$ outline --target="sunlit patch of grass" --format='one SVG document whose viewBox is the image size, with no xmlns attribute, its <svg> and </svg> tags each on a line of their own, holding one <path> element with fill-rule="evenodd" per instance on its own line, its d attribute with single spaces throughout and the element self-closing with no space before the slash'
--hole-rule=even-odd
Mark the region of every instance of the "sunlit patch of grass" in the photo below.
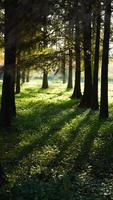
<svg viewBox="0 0 113 200">
<path fill-rule="evenodd" d="M 4 195 L 4 199 L 13 199 L 17 200 L 21 199 L 56 200 L 75 200 L 73 199 L 80 200 L 80 199 L 87 200 L 96 199 L 103 200 L 109 198 L 107 197 L 113 198 L 113 175 L 112 177 L 113 164 L 113 107 L 111 103 L 109 107 L 110 113 L 110 118 L 105 121 L 98 121 L 98 112 L 94 112 L 89 109 L 85 110 L 78 107 L 79 101 L 70 99 L 72 91 L 66 91 L 66 85 L 62 85 L 61 82 L 50 84 L 50 88 L 46 90 L 40 89 L 39 84 L 33 82 L 22 86 L 22 90 L 20 94 L 16 95 L 17 113 L 17 117 L 13 123 L 13 127 L 9 133 L 1 130 L 0 139 L 0 143 L 1 149 L 0 154 L 3 166 L 8 177 L 9 183 L 0 194 L 0 195 Z"/>
</svg>

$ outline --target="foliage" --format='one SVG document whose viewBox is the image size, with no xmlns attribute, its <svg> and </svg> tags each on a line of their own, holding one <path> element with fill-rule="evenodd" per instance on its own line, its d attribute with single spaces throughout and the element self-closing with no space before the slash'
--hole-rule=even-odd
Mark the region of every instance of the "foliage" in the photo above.
<svg viewBox="0 0 113 200">
<path fill-rule="evenodd" d="M 48 71 L 55 70 L 60 62 L 61 60 L 61 52 L 59 51 L 55 51 L 54 49 L 50 48 L 46 48 L 42 49 L 34 53 L 36 54 L 32 55 L 34 54 L 30 55 L 27 55 L 22 58 L 21 59 L 19 63 L 18 61 L 18 65 L 20 65 L 22 67 L 26 67 L 26 68 L 30 67 L 34 67 L 36 69 L 44 69 Z"/>
</svg>

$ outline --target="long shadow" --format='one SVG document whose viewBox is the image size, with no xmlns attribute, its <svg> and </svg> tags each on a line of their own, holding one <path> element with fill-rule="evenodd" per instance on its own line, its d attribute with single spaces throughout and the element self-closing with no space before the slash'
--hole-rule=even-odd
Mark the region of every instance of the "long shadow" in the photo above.
<svg viewBox="0 0 113 200">
<path fill-rule="evenodd" d="M 45 181 L 41 181 L 36 175 L 29 178 L 29 179 L 25 181 L 20 185 L 14 185 L 13 189 L 12 187 L 10 193 L 6 194 L 5 193 L 5 197 L 3 200 L 7 199 L 8 200 L 17 200 L 21 198 L 27 200 L 32 200 L 36 199 L 41 200 L 45 199 L 50 200 L 69 200 L 78 199 L 76 200 L 83 199 L 97 199 L 101 200 L 105 199 L 104 193 L 104 191 L 102 195 L 102 189 L 101 182 L 100 183 L 96 182 L 92 183 L 92 186 L 90 183 L 82 186 L 81 185 L 80 183 L 75 181 L 72 187 L 70 182 L 65 183 L 64 179 L 62 182 L 60 179 L 56 181 L 52 180 Z M 69 177 L 65 177 L 65 178 L 69 179 Z M 113 199 L 111 198 L 105 198 L 108 199 Z"/>
<path fill-rule="evenodd" d="M 81 145 L 81 149 L 76 158 L 74 161 L 74 167 L 70 165 L 70 169 L 68 175 L 61 181 L 60 179 L 55 180 L 51 179 L 51 175 L 46 177 L 46 179 L 42 176 L 34 175 L 36 176 L 27 177 L 27 180 L 21 184 L 15 184 L 11 191 L 9 200 L 10 199 L 15 200 L 21 197 L 24 199 L 29 199 L 27 200 L 38 198 L 38 200 L 42 200 L 43 198 L 51 200 L 55 199 L 59 200 L 63 199 L 67 200 L 72 198 L 73 193 L 78 192 L 82 197 L 86 199 L 89 198 L 87 194 L 88 191 L 92 198 L 94 197 L 96 199 L 93 194 L 92 189 L 94 189 L 96 193 L 98 187 L 98 190 L 101 194 L 97 195 L 100 197 L 98 199 L 102 200 L 103 199 L 101 190 L 101 179 L 99 184 L 98 186 L 96 182 L 96 190 L 95 188 L 95 184 L 94 186 L 89 184 L 88 186 L 84 185 L 83 185 L 81 189 L 81 183 L 77 182 L 76 183 L 76 178 L 75 180 L 70 179 L 69 176 L 73 176 L 75 179 L 75 172 L 79 171 L 78 172 L 78 174 L 80 174 L 82 169 L 88 166 L 85 165 L 89 164 L 90 160 L 90 155 L 93 144 L 95 139 L 98 135 L 98 131 L 101 127 L 102 123 L 95 119 L 92 120 L 92 113 L 90 110 L 86 115 L 80 122 L 73 131 L 68 141 L 64 142 L 60 149 L 60 154 L 53 159 L 46 167 L 50 168 L 48 169 L 53 169 L 55 165 L 59 165 L 62 159 L 64 158 L 66 150 L 70 147 L 78 135 L 79 134 L 79 129 L 83 127 L 84 127 L 84 125 L 89 123 L 90 124 L 90 128 L 88 132 L 84 138 L 83 142 Z M 81 113 L 85 111 L 83 110 L 78 110 L 78 113 L 70 113 L 70 118 L 78 116 L 76 115 Z M 49 141 L 47 140 L 43 141 L 44 137 L 40 138 L 42 141 L 42 145 L 44 145 Z M 74 182 L 75 186 L 74 184 L 72 187 L 68 185 L 75 181 Z M 38 146 L 39 150 L 41 148 L 39 140 Z M 65 178 L 68 180 L 65 184 Z M 70 180 L 72 180 L 72 182 L 70 183 Z M 34 146 L 33 144 L 33 148 L 35 148 Z M 28 146 L 28 150 L 29 152 L 29 148 Z M 57 192 L 57 196 L 55 195 Z M 62 126 L 61 125 L 60 130 Z M 42 173 L 44 173 L 43 170 Z M 54 135 L 55 131 L 53 134 Z M 77 198 L 78 200 L 78 195 Z M 85 197 L 86 194 L 86 198 Z"/>
<path fill-rule="evenodd" d="M 8 167 L 8 164 L 12 166 L 12 167 L 17 166 L 19 162 L 31 152 L 34 150 L 32 149 L 38 148 L 38 151 L 42 147 L 48 143 L 48 139 L 50 139 L 50 137 L 53 137 L 55 133 L 61 129 L 64 125 L 64 123 L 69 122 L 70 122 L 70 120 L 76 117 L 81 114 L 84 110 L 76 109 L 77 110 L 73 110 L 69 113 L 66 112 L 64 116 L 61 115 L 60 119 L 58 116 L 58 120 L 55 120 L 55 121 L 51 119 L 51 121 L 47 121 L 47 126 L 48 124 L 49 129 L 46 133 L 44 132 L 43 132 L 41 137 L 34 138 L 36 139 L 31 143 L 26 146 L 25 146 L 18 151 L 16 152 L 14 156 L 10 158 L 6 161 Z M 36 113 L 32 113 L 32 116 L 33 120 L 35 115 L 36 117 Z M 24 120 L 26 121 L 29 116 L 27 116 Z M 10 170 L 10 167 L 9 168 Z"/>
<path fill-rule="evenodd" d="M 94 143 L 95 138 L 98 136 L 98 130 L 99 130 L 101 126 L 101 122 L 97 122 L 96 118 L 94 123 L 94 120 L 93 122 L 93 126 L 92 124 L 89 132 L 88 134 L 87 134 L 81 147 L 81 150 L 78 155 L 76 159 L 75 160 L 75 164 L 74 169 L 78 170 L 80 172 L 88 163 L 90 159 L 91 149 Z M 89 118 L 89 123 L 91 123 L 90 119 Z"/>
<path fill-rule="evenodd" d="M 99 138 L 101 146 L 96 149 L 95 153 L 90 160 L 90 164 L 92 165 L 92 172 L 93 176 L 101 178 L 108 178 L 106 179 L 112 178 L 113 166 L 113 130 L 112 132 L 113 128 L 113 124 L 111 122 L 111 126 L 110 126 L 105 129 L 104 128 L 103 134 L 102 132 Z"/>
<path fill-rule="evenodd" d="M 57 154 L 55 158 L 48 163 L 48 167 L 51 167 L 52 168 L 56 166 L 57 165 L 61 164 L 62 161 L 65 155 L 65 153 L 67 150 L 72 144 L 76 139 L 76 137 L 78 137 L 80 133 L 79 134 L 79 129 L 85 125 L 89 119 L 91 115 L 91 111 L 89 110 L 83 112 L 80 114 L 83 114 L 83 116 L 78 125 L 74 127 L 73 128 L 69 134 L 68 132 L 69 136 L 69 139 L 60 146 L 59 150 L 59 154 Z"/>
<path fill-rule="evenodd" d="M 104 199 L 103 198 L 101 190 L 102 188 L 101 186 L 102 180 L 100 180 L 99 185 L 96 181 L 96 189 L 95 186 L 95 182 L 93 183 L 89 183 L 85 185 L 81 186 L 81 182 L 77 182 L 75 175 L 77 172 L 81 173 L 81 171 L 85 165 L 89 162 L 89 158 L 91 150 L 94 140 L 98 135 L 98 131 L 100 128 L 101 124 L 96 121 L 92 123 L 89 132 L 86 136 L 82 145 L 81 150 L 76 159 L 74 168 L 70 168 L 69 172 L 64 178 L 60 179 L 57 178 L 57 180 L 51 179 L 51 174 L 48 175 L 50 176 L 45 177 L 41 174 L 40 176 L 37 175 L 33 176 L 24 182 L 20 186 L 16 184 L 13 188 L 12 193 L 12 200 L 14 199 L 16 200 L 17 196 L 21 195 L 26 199 L 38 198 L 38 200 L 42 200 L 43 198 L 43 192 L 41 191 L 45 191 L 45 198 L 51 200 L 55 199 L 55 196 L 56 198 L 57 200 L 66 199 L 64 200 L 72 199 L 73 193 L 77 192 L 78 193 L 80 194 L 80 198 L 86 196 L 86 199 L 90 197 L 94 197 L 93 191 L 97 192 L 97 188 L 98 190 L 98 196 L 100 200 Z M 89 119 L 91 119 L 92 113 L 90 110 L 86 115 L 84 119 L 80 121 L 79 125 L 76 127 L 72 134 L 72 137 L 68 140 L 68 144 L 67 142 L 63 144 L 61 149 L 60 150 L 60 155 L 54 159 L 48 164 L 50 165 L 46 167 L 53 169 L 55 164 L 58 165 L 65 155 L 65 151 L 71 146 L 79 132 L 79 128 L 80 128 L 84 127 L 85 123 L 89 122 L 90 123 L 93 121 Z M 29 192 L 31 189 L 32 190 L 32 194 Z M 56 196 L 55 195 L 58 190 L 59 191 Z M 76 199 L 77 198 L 78 200 L 78 196 L 74 198 Z M 71 188 L 71 184 L 73 185 Z M 28 191 L 28 192 L 29 193 L 25 192 L 26 191 Z M 74 181 L 74 186 L 73 184 Z M 89 191 L 89 196 L 88 194 Z"/>
<path fill-rule="evenodd" d="M 18 120 L 16 124 L 14 125 L 18 128 L 16 129 L 19 129 L 19 124 L 22 124 L 24 128 L 28 130 L 29 129 L 31 128 L 32 130 L 36 129 L 35 130 L 40 127 L 41 123 L 45 123 L 45 124 L 49 123 L 51 119 L 55 118 L 56 116 L 60 115 L 61 112 L 72 109 L 76 108 L 78 101 L 76 102 L 71 100 L 67 101 L 60 102 L 56 104 L 57 103 L 46 103 L 45 105 L 45 101 L 41 100 L 36 104 L 33 102 L 31 102 L 25 106 L 31 109 L 32 107 L 32 113 L 30 109 L 30 114 L 29 112 L 24 114 L 23 115 L 18 117 Z M 29 120 L 29 124 L 28 122 Z M 18 126 L 17 124 L 18 122 Z M 25 109 L 26 111 L 26 108 Z"/>
<path fill-rule="evenodd" d="M 89 131 L 85 138 L 83 143 L 81 143 L 81 149 L 77 156 L 74 156 L 76 155 L 71 156 L 70 165 L 70 169 L 68 173 L 74 173 L 74 171 L 78 172 L 80 173 L 82 169 L 83 169 L 87 166 L 90 161 L 90 157 L 91 149 L 93 145 L 95 139 L 98 135 L 98 130 L 99 130 L 101 126 L 101 122 L 99 123 L 96 119 L 95 123 L 93 120 L 93 125 L 92 123 Z M 73 131 L 70 133 L 70 137 L 68 141 L 63 143 L 64 144 L 60 146 L 59 150 L 59 154 L 57 154 L 55 158 L 51 160 L 50 161 L 47 166 L 50 170 L 51 167 L 52 169 L 57 166 L 62 164 L 63 159 L 67 156 L 65 154 L 68 149 L 72 146 L 75 141 L 77 136 L 80 136 L 81 138 L 79 131 L 80 128 L 84 127 L 87 122 L 91 123 L 91 119 L 90 121 L 92 115 L 92 111 L 89 111 L 86 115 L 80 122 L 77 127 L 73 128 Z M 74 166 L 72 165 L 71 160 L 73 160 Z M 75 146 L 75 154 L 77 150 Z M 42 170 L 42 174 L 44 173 Z M 71 152 L 70 153 L 71 155 Z M 69 166 L 68 167 L 69 169 Z"/>
<path fill-rule="evenodd" d="M 27 113 L 26 115 L 22 116 L 18 116 L 14 124 L 12 129 L 10 131 L 10 138 L 9 135 L 9 131 L 8 133 L 2 130 L 0 130 L 1 131 L 0 138 L 1 142 L 3 139 L 3 147 L 1 147 L 2 151 L 1 154 L 2 162 L 5 163 L 6 168 L 7 168 L 7 164 L 5 160 L 9 160 L 7 161 L 10 162 L 10 158 L 12 161 L 13 154 L 11 153 L 6 153 L 4 152 L 9 152 L 14 151 L 12 152 L 18 152 L 18 150 L 16 151 L 15 150 L 21 140 L 21 137 L 20 137 L 26 130 L 26 137 L 27 135 L 27 134 L 37 130 L 37 139 L 38 137 L 38 131 L 40 131 L 40 128 L 42 125 L 51 126 L 51 122 L 52 124 L 52 130 L 53 128 L 55 133 L 55 128 L 57 131 L 57 123 L 59 123 L 59 129 L 61 125 L 62 126 L 63 126 L 62 122 L 63 118 L 61 121 L 57 120 L 55 126 L 55 120 L 52 120 L 58 116 L 59 116 L 61 112 L 68 110 L 69 110 L 74 106 L 75 102 L 73 101 L 67 101 L 61 102 L 57 104 L 53 103 L 48 103 L 43 105 L 43 103 L 41 100 L 37 105 L 33 103 L 32 105 L 30 104 L 29 106 L 32 106 L 32 112 L 31 114 Z M 43 133 L 43 139 L 45 136 L 46 139 L 46 135 L 47 134 L 49 138 L 49 132 L 47 133 L 45 135 L 44 131 Z M 72 116 L 73 118 L 74 114 L 74 112 Z M 71 114 L 70 117 L 71 119 Z M 22 130 L 21 128 L 22 126 Z M 38 139 L 37 140 L 38 143 Z"/>
</svg>

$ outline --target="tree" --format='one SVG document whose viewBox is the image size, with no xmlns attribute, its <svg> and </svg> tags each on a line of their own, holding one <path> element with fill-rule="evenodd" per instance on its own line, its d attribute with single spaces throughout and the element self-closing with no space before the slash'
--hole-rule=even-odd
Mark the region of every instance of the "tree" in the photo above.
<svg viewBox="0 0 113 200">
<path fill-rule="evenodd" d="M 93 84 L 92 91 L 93 89 L 92 96 L 92 104 L 91 106 L 93 110 L 97 110 L 99 108 L 98 101 L 98 78 L 99 62 L 99 57 L 100 41 L 100 34 L 101 18 L 101 4 L 100 0 L 97 0 L 96 5 L 96 35 L 95 50 L 94 63 L 93 78 Z"/>
<path fill-rule="evenodd" d="M 64 32 L 64 42 L 63 47 L 64 49 L 63 50 L 61 62 L 61 66 L 62 74 L 63 84 L 67 83 L 66 82 L 66 54 L 65 56 L 66 52 L 66 29 Z"/>
<path fill-rule="evenodd" d="M 26 82 L 29 82 L 30 76 L 30 71 L 29 67 L 26 71 Z"/>
<path fill-rule="evenodd" d="M 85 78 L 84 89 L 84 93 L 81 99 L 80 106 L 83 107 L 91 107 L 92 88 L 92 74 L 91 57 L 91 16 L 92 6 L 92 2 L 91 2 L 88 0 L 86 1 L 82 1 L 83 11 L 82 10 L 83 14 L 82 18 L 83 20 L 82 19 L 83 33 L 83 41 L 84 57 L 84 62 Z"/>
<path fill-rule="evenodd" d="M 16 94 L 19 94 L 20 92 L 20 66 L 18 65 L 16 69 Z"/>
<path fill-rule="evenodd" d="M 25 74 L 26 76 L 25 72 L 25 68 L 23 68 L 22 71 L 22 83 L 25 83 Z"/>
<path fill-rule="evenodd" d="M 61 64 L 62 76 L 63 80 L 63 84 L 67 83 L 66 82 L 66 59 L 65 52 L 64 50 L 62 57 Z"/>
<path fill-rule="evenodd" d="M 17 1 L 14 2 L 13 0 L 5 0 L 5 41 L 5 63 L 4 70 L 3 85 L 2 90 L 1 109 L 1 116 L 2 126 L 7 127 L 9 127 L 11 124 L 12 118 L 16 116 L 15 96 L 14 92 L 15 76 L 16 57 L 16 15 Z"/>
<path fill-rule="evenodd" d="M 80 27 L 80 18 L 79 13 L 80 15 L 79 10 L 79 4 L 78 6 L 79 2 L 77 0 L 76 3 L 77 4 L 75 10 L 76 8 L 75 12 L 76 10 L 75 23 L 75 52 L 76 60 L 75 75 L 75 81 L 74 90 L 72 96 L 72 98 L 75 98 L 80 99 L 82 94 L 81 93 L 81 49 L 80 45 L 81 41 L 80 34 L 81 36 Z"/>
<path fill-rule="evenodd" d="M 73 56 L 72 43 L 73 29 L 73 24 L 72 20 L 69 20 L 69 37 L 68 41 L 69 45 L 69 69 L 68 78 L 68 82 L 67 89 L 69 89 L 73 88 L 73 64 L 72 66 L 73 62 Z"/>
<path fill-rule="evenodd" d="M 109 46 L 110 32 L 110 28 L 111 12 L 111 0 L 106 0 L 105 3 L 105 14 L 104 27 L 104 31 L 103 48 L 102 62 L 101 77 L 101 93 L 100 110 L 100 119 L 108 118 L 109 113 L 108 112 L 108 71 L 109 55 Z"/>
<path fill-rule="evenodd" d="M 43 26 L 44 24 L 43 38 L 43 44 L 44 48 L 47 48 L 48 43 L 47 42 L 47 16 L 45 16 L 44 19 Z M 48 87 L 48 72 L 46 68 L 43 68 L 43 78 L 42 87 L 43 89 L 47 89 Z"/>
</svg>

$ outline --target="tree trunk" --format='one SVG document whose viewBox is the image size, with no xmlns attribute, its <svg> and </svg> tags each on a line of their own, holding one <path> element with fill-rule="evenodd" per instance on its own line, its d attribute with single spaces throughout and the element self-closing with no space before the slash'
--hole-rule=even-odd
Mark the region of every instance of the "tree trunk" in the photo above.
<svg viewBox="0 0 113 200">
<path fill-rule="evenodd" d="M 63 80 L 63 84 L 67 83 L 66 82 L 66 57 L 65 53 L 66 49 L 66 29 L 65 29 L 64 42 L 64 50 L 62 60 L 62 72 Z"/>
<path fill-rule="evenodd" d="M 92 78 L 91 61 L 91 4 L 87 2 L 84 2 L 83 9 L 84 9 L 83 12 L 83 40 L 84 56 L 84 63 L 85 75 L 84 92 L 82 99 L 81 97 L 80 107 L 84 107 L 88 108 L 91 107 L 91 103 L 92 89 Z"/>
<path fill-rule="evenodd" d="M 16 94 L 19 94 L 20 92 L 20 66 L 18 64 L 16 71 Z"/>
<path fill-rule="evenodd" d="M 100 110 L 100 119 L 108 118 L 109 113 L 108 112 L 108 70 L 109 54 L 109 46 L 110 32 L 110 28 L 111 12 L 111 0 L 106 0 L 105 16 L 104 27 L 104 33 L 103 48 L 102 63 L 101 80 L 101 93 Z"/>
<path fill-rule="evenodd" d="M 73 73 L 72 60 L 72 51 L 73 50 L 69 49 L 69 68 L 68 81 L 67 89 L 69 89 L 73 88 L 73 78 L 72 77 Z"/>
<path fill-rule="evenodd" d="M 73 69 L 72 65 L 73 61 L 73 57 L 72 52 L 73 54 L 72 49 L 72 43 L 73 29 L 72 31 L 73 24 L 71 20 L 69 22 L 69 42 L 68 40 L 69 44 L 69 69 L 68 78 L 68 82 L 67 89 L 69 89 L 73 88 Z"/>
<path fill-rule="evenodd" d="M 23 69 L 22 72 L 22 83 L 25 83 L 25 69 Z"/>
<path fill-rule="evenodd" d="M 98 78 L 99 62 L 99 56 L 100 40 L 100 34 L 101 18 L 101 14 L 100 1 L 98 1 L 97 6 L 97 13 L 98 11 L 96 18 L 96 37 L 95 52 L 94 64 L 93 77 L 93 85 L 92 100 L 92 109 L 94 110 L 98 110 L 99 107 L 98 102 Z"/>
<path fill-rule="evenodd" d="M 30 82 L 29 81 L 30 72 L 29 67 L 26 72 L 26 82 Z"/>
<path fill-rule="evenodd" d="M 43 23 L 44 27 L 43 37 L 43 41 L 44 49 L 46 49 L 48 44 L 47 35 L 47 16 L 45 16 L 44 19 Z M 42 85 L 42 89 L 47 89 L 49 87 L 48 84 L 48 73 L 47 69 L 43 69 L 43 78 Z"/>
<path fill-rule="evenodd" d="M 72 95 L 72 98 L 75 98 L 80 99 L 81 97 L 81 63 L 80 59 L 81 61 L 80 48 L 80 25 L 78 13 L 77 14 L 75 24 L 75 30 L 76 28 L 75 33 L 75 45 L 76 61 L 75 76 L 75 82 L 74 91 Z"/>
<path fill-rule="evenodd" d="M 65 67 L 66 62 L 65 64 L 66 59 L 65 56 L 65 52 L 63 53 L 62 64 L 62 72 L 63 84 L 67 83 L 66 82 L 66 67 L 65 69 L 66 65 Z"/>
<path fill-rule="evenodd" d="M 6 0 L 5 3 L 5 60 L 4 73 L 2 90 L 1 109 L 1 125 L 5 127 L 9 127 L 11 124 L 12 119 L 15 115 L 16 117 L 15 95 L 14 91 L 15 79 L 15 75 L 16 57 L 16 39 L 15 20 L 15 3 L 9 0 Z"/>
<path fill-rule="evenodd" d="M 43 78 L 42 89 L 47 89 L 48 87 L 48 74 L 46 70 L 44 68 L 43 74 Z"/>
</svg>

